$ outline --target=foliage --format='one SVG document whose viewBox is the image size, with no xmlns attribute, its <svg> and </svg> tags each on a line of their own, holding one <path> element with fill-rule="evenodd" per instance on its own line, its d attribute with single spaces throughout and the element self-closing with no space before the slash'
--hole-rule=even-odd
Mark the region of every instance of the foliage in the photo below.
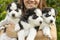
<svg viewBox="0 0 60 40">
<path fill-rule="evenodd" d="M 5 18 L 6 12 L 7 11 L 3 11 L 0 15 L 0 21 Z M 2 16 L 3 16 L 3 17 L 2 18 Z"/>
</svg>

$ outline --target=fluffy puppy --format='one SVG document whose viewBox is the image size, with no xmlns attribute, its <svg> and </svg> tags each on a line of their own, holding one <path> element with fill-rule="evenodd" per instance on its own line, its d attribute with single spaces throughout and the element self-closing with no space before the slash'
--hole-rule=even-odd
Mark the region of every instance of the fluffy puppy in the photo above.
<svg viewBox="0 0 60 40">
<path fill-rule="evenodd" d="M 55 17 L 56 15 L 55 9 L 51 8 L 44 8 L 42 11 L 43 15 L 43 19 L 44 21 L 40 27 L 40 29 L 42 29 L 44 35 L 50 39 L 52 39 L 51 33 L 50 30 L 51 30 L 50 25 L 55 25 L 55 19 L 56 21 Z"/>
<path fill-rule="evenodd" d="M 37 30 L 35 30 L 40 28 L 38 27 L 42 24 L 43 20 L 41 16 L 42 16 L 42 14 L 41 10 L 36 8 L 31 8 L 33 9 L 27 9 L 26 14 L 23 16 L 22 17 L 19 23 L 20 23 L 20 28 L 21 28 L 19 32 L 18 33 L 18 40 L 25 40 L 25 37 L 27 37 L 26 40 L 34 40 L 35 36 L 36 36 Z"/>
<path fill-rule="evenodd" d="M 9 4 L 7 8 L 7 14 L 4 20 L 0 21 L 0 30 L 4 30 L 5 31 L 1 34 L 0 39 L 3 40 L 15 40 L 17 39 L 8 37 L 6 33 L 6 28 L 8 28 L 3 26 L 6 25 L 10 23 L 11 22 L 15 24 L 15 31 L 19 30 L 20 29 L 19 25 L 19 21 L 22 13 L 21 7 L 22 6 L 17 3 L 13 2 L 14 3 Z"/>
</svg>

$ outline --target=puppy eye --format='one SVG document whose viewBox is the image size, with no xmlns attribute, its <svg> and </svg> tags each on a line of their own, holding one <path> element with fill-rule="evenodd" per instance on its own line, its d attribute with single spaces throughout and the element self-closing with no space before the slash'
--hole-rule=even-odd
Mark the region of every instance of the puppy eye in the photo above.
<svg viewBox="0 0 60 40">
<path fill-rule="evenodd" d="M 14 10 L 18 12 L 18 9 Z"/>
<path fill-rule="evenodd" d="M 52 16 L 50 15 L 47 14 L 47 15 L 44 16 L 47 17 Z"/>
<path fill-rule="evenodd" d="M 13 10 L 9 9 L 9 13 L 10 12 Z"/>
<path fill-rule="evenodd" d="M 53 16 L 54 18 L 56 17 L 54 16 Z"/>
<path fill-rule="evenodd" d="M 35 15 L 34 14 L 32 18 L 35 19 L 39 17 Z"/>
</svg>

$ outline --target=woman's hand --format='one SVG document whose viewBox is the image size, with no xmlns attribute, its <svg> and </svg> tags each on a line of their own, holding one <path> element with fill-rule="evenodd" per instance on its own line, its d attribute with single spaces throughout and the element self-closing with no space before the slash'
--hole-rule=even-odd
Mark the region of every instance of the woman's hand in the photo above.
<svg viewBox="0 0 60 40">
<path fill-rule="evenodd" d="M 12 23 L 10 23 L 7 25 L 4 26 L 7 27 L 6 32 L 6 34 L 10 37 L 17 37 L 17 32 L 15 30 L 15 24 L 11 22 Z"/>
<path fill-rule="evenodd" d="M 5 25 L 5 27 L 14 27 L 15 26 L 14 23 L 10 22 L 9 24 Z"/>
</svg>

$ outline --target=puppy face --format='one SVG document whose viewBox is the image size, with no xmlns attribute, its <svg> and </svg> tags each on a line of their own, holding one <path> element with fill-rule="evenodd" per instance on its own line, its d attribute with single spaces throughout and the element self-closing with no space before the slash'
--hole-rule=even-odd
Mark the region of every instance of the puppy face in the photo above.
<svg viewBox="0 0 60 40">
<path fill-rule="evenodd" d="M 14 3 L 9 4 L 7 8 L 7 12 L 8 14 L 7 15 L 12 18 L 16 18 L 20 17 L 21 13 L 22 15 L 21 6 L 19 4 L 12 2 Z"/>
<path fill-rule="evenodd" d="M 40 9 L 39 9 L 31 8 L 33 9 L 29 9 L 26 11 L 26 15 L 28 19 L 28 22 L 32 24 L 32 25 L 39 26 L 41 24 L 42 24 L 43 19 L 42 18 L 42 13 Z"/>
<path fill-rule="evenodd" d="M 45 10 L 44 8 L 42 12 L 43 14 L 43 18 L 45 22 L 49 24 L 52 23 L 54 24 L 55 22 L 55 18 L 56 14 L 55 16 L 55 10 L 52 8 L 45 8 Z"/>
</svg>

